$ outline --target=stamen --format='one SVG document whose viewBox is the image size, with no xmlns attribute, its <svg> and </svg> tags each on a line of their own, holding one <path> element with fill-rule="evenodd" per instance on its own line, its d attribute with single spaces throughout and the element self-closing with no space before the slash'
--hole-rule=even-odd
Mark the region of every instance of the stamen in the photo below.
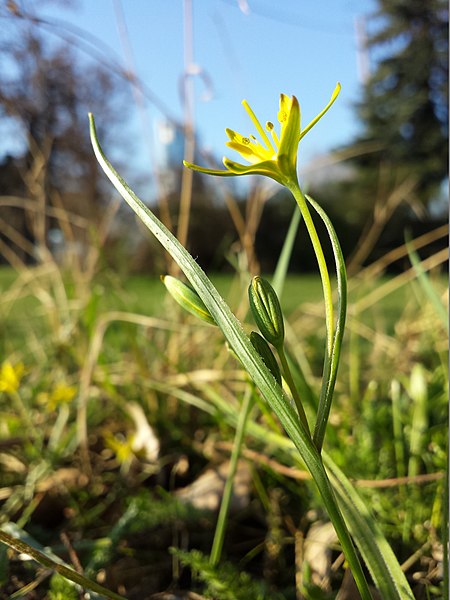
<svg viewBox="0 0 450 600">
<path fill-rule="evenodd" d="M 257 118 L 245 99 L 242 103 L 246 110 L 267 147 L 268 150 L 272 149 L 275 154 L 277 152 Z"/>
<path fill-rule="evenodd" d="M 280 142 L 278 136 L 274 128 L 271 132 L 271 134 L 275 144 L 279 150 Z"/>
<path fill-rule="evenodd" d="M 272 122 L 268 121 L 266 124 L 266 128 L 270 133 L 277 149 L 279 149 L 279 145 L 280 145 L 278 136 L 274 128 L 274 124 Z"/>
</svg>

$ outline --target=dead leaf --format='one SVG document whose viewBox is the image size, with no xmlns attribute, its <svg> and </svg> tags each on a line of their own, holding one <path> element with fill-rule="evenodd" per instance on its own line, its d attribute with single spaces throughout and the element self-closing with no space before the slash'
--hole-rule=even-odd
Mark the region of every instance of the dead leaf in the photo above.
<svg viewBox="0 0 450 600">
<path fill-rule="evenodd" d="M 218 468 L 209 468 L 190 485 L 180 490 L 176 493 L 177 497 L 183 502 L 188 502 L 198 509 L 204 509 L 214 511 L 218 510 L 221 500 L 227 475 L 228 474 L 230 462 L 226 461 Z M 249 505 L 250 497 L 251 470 L 246 461 L 239 460 L 236 473 L 234 480 L 233 491 L 230 506 L 230 510 L 235 511 L 241 510 Z"/>
<path fill-rule="evenodd" d="M 303 558 L 308 564 L 311 570 L 311 579 L 314 584 L 325 590 L 330 590 L 331 552 L 332 547 L 338 540 L 335 530 L 331 522 L 324 523 L 319 521 L 313 524 L 308 531 L 304 544 L 303 553 Z"/>
<path fill-rule="evenodd" d="M 148 422 L 144 411 L 140 405 L 134 402 L 130 402 L 126 405 L 130 415 L 133 419 L 136 427 L 136 432 L 133 438 L 131 446 L 133 451 L 137 453 L 142 452 L 147 460 L 152 463 L 157 462 L 160 449 L 159 441 L 152 428 Z"/>
</svg>

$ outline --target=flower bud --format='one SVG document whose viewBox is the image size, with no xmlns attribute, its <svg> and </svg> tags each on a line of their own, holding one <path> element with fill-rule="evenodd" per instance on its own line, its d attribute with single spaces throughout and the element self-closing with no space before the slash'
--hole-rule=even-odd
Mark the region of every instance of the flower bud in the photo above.
<svg viewBox="0 0 450 600">
<path fill-rule="evenodd" d="M 279 385 L 281 385 L 281 374 L 279 366 L 276 359 L 269 346 L 265 339 L 261 335 L 256 332 L 250 332 L 250 340 L 253 346 L 258 353 L 269 370 L 272 374 Z"/>
<path fill-rule="evenodd" d="M 254 277 L 248 289 L 250 306 L 254 319 L 259 329 L 266 340 L 276 347 L 282 346 L 284 338 L 284 322 L 281 307 L 275 291 L 269 283 L 260 277 Z"/>
<path fill-rule="evenodd" d="M 161 276 L 161 280 L 170 294 L 179 305 L 192 314 L 210 324 L 216 325 L 216 323 L 196 291 L 189 285 L 171 276 Z"/>
</svg>

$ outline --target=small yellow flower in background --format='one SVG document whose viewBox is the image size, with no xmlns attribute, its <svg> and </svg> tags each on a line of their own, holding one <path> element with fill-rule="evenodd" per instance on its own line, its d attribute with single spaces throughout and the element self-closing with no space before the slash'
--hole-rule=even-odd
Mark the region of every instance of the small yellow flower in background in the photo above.
<svg viewBox="0 0 450 600">
<path fill-rule="evenodd" d="M 229 140 L 226 144 L 229 148 L 236 150 L 250 165 L 245 165 L 223 157 L 223 163 L 227 170 L 217 170 L 201 167 L 184 161 L 185 166 L 194 170 L 207 174 L 219 176 L 236 176 L 249 174 L 264 175 L 269 177 L 284 185 L 297 181 L 297 155 L 299 142 L 313 126 L 317 123 L 333 104 L 340 91 L 341 87 L 338 82 L 328 105 L 302 130 L 299 102 L 295 96 L 291 98 L 284 94 L 280 95 L 280 106 L 278 114 L 278 120 L 280 124 L 280 135 L 278 135 L 272 122 L 267 122 L 265 129 L 261 124 L 245 99 L 243 105 L 255 126 L 260 136 L 261 142 L 253 135 L 246 137 L 230 129 L 225 129 Z"/>
<path fill-rule="evenodd" d="M 110 449 L 114 454 L 118 463 L 119 463 L 122 469 L 127 470 L 135 456 L 133 449 L 133 438 L 131 437 L 122 438 L 106 431 L 103 437 L 105 442 L 106 447 Z"/>
<path fill-rule="evenodd" d="M 46 406 L 45 407 L 50 413 L 62 405 L 68 404 L 73 400 L 77 393 L 77 388 L 69 385 L 62 383 L 56 385 L 50 393 L 46 392 L 40 393 L 37 398 L 39 403 Z"/>
<path fill-rule="evenodd" d="M 11 393 L 16 393 L 20 385 L 20 381 L 24 371 L 24 365 L 21 363 L 17 363 L 16 365 L 12 365 L 10 361 L 6 361 L 2 363 L 0 370 L 0 391 Z"/>
</svg>

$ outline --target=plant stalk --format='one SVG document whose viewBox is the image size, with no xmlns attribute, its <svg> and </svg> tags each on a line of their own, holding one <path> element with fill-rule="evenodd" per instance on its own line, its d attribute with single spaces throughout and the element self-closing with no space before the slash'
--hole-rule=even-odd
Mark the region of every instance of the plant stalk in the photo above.
<svg viewBox="0 0 450 600">
<path fill-rule="evenodd" d="M 327 265 L 320 240 L 309 210 L 307 201 L 297 182 L 288 182 L 286 185 L 293 195 L 298 205 L 306 226 L 316 257 L 321 278 L 325 305 L 326 335 L 326 361 L 329 360 L 332 352 L 333 338 L 333 309 L 332 292 L 329 273 Z M 324 372 L 326 371 L 324 366 Z"/>
<path fill-rule="evenodd" d="M 331 354 L 324 363 L 324 371 L 322 380 L 322 384 L 313 436 L 313 440 L 320 453 L 323 443 L 327 424 L 331 407 L 341 352 L 341 347 L 345 330 L 346 315 L 347 309 L 347 279 L 345 262 L 337 235 L 331 222 L 328 216 L 318 203 L 313 200 L 310 196 L 306 196 L 309 203 L 318 214 L 324 223 L 329 236 L 334 256 L 337 279 L 338 302 L 336 326 L 333 337 Z"/>
<path fill-rule="evenodd" d="M 248 416 L 251 408 L 253 404 L 252 400 L 254 392 L 254 387 L 251 383 L 247 388 L 243 399 L 235 434 L 232 452 L 229 465 L 229 469 L 225 485 L 214 537 L 210 557 L 210 564 L 216 567 L 220 560 L 225 536 L 228 513 L 232 495 L 234 481 L 237 469 L 238 462 L 245 433 Z"/>
<path fill-rule="evenodd" d="M 292 375 L 284 350 L 283 346 L 280 346 L 277 350 L 283 370 L 283 374 L 288 385 L 295 403 L 300 420 L 302 425 L 305 429 L 306 433 L 310 435 L 310 431 L 308 422 L 307 417 L 305 412 L 297 389 L 294 381 Z"/>
</svg>

